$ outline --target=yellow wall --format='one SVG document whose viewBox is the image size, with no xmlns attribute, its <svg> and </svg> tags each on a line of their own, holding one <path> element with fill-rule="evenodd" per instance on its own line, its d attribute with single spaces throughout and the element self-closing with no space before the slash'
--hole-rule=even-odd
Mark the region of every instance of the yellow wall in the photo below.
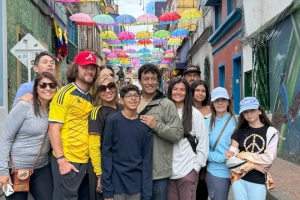
<svg viewBox="0 0 300 200">
<path fill-rule="evenodd" d="M 178 13 L 180 15 L 186 10 L 193 8 L 196 8 L 197 10 L 197 0 L 178 0 L 177 14 Z M 180 23 L 178 24 L 178 28 L 184 28 L 190 31 L 194 31 L 196 28 L 197 21 L 193 21 L 191 22 L 186 22 Z"/>
</svg>

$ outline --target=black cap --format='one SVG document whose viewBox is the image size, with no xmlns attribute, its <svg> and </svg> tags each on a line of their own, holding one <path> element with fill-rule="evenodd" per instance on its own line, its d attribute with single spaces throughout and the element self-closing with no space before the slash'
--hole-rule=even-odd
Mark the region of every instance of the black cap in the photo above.
<svg viewBox="0 0 300 200">
<path fill-rule="evenodd" d="M 187 73 L 191 72 L 195 72 L 199 73 L 200 76 L 201 72 L 199 66 L 191 65 L 187 66 L 184 70 L 183 75 L 185 75 Z"/>
</svg>

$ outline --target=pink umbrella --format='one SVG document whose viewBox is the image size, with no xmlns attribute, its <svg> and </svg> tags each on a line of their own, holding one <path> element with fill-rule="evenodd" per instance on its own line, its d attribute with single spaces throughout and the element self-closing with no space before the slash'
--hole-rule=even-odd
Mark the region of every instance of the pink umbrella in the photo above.
<svg viewBox="0 0 300 200">
<path fill-rule="evenodd" d="M 139 25 L 155 24 L 159 23 L 158 22 L 158 18 L 155 15 L 151 14 L 144 14 L 140 16 L 139 16 L 136 21 L 137 21 Z"/>
<path fill-rule="evenodd" d="M 129 49 L 125 50 L 125 53 L 134 53 L 138 52 L 134 49 Z"/>
<path fill-rule="evenodd" d="M 161 61 L 161 64 L 168 64 L 172 61 L 170 60 L 165 60 L 165 59 Z"/>
<path fill-rule="evenodd" d="M 123 53 L 125 52 L 121 49 L 116 48 L 118 49 L 114 49 L 113 48 L 112 53 L 117 54 Z"/>
<path fill-rule="evenodd" d="M 172 49 L 168 49 L 164 52 L 167 53 L 172 53 L 176 54 L 177 53 L 176 50 Z"/>
<path fill-rule="evenodd" d="M 72 15 L 68 18 L 72 21 L 75 21 L 75 24 L 80 25 L 95 25 L 95 23 L 91 18 L 90 16 L 84 13 L 77 13 Z"/>
<path fill-rule="evenodd" d="M 156 54 L 151 55 L 156 58 L 163 58 L 164 56 L 164 54 L 160 53 Z"/>
<path fill-rule="evenodd" d="M 153 41 L 153 45 L 158 46 L 165 46 L 167 43 L 166 39 L 154 39 Z"/>
<path fill-rule="evenodd" d="M 111 53 L 111 50 L 107 48 L 103 48 L 102 51 L 103 54 L 107 54 L 106 55 Z"/>
<path fill-rule="evenodd" d="M 135 39 L 135 35 L 131 32 L 127 31 L 123 31 L 118 34 L 118 39 L 121 40 L 134 40 Z"/>
<path fill-rule="evenodd" d="M 117 55 L 112 53 L 108 54 L 106 57 L 108 60 L 117 59 Z"/>
<path fill-rule="evenodd" d="M 131 59 L 130 62 L 132 67 L 137 68 L 140 66 L 140 59 Z"/>
</svg>

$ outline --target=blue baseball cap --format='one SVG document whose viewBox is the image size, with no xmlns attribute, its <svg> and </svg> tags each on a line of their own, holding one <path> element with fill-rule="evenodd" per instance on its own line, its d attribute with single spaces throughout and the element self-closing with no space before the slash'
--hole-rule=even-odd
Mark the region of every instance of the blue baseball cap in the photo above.
<svg viewBox="0 0 300 200">
<path fill-rule="evenodd" d="M 218 88 L 213 89 L 211 93 L 211 101 L 215 101 L 216 99 L 221 98 L 230 99 L 228 93 L 226 89 L 222 87 L 216 87 Z"/>
<path fill-rule="evenodd" d="M 247 97 L 243 99 L 240 103 L 240 109 L 239 113 L 240 115 L 243 111 L 248 110 L 254 109 L 258 109 L 260 105 L 258 101 L 255 97 Z"/>
</svg>

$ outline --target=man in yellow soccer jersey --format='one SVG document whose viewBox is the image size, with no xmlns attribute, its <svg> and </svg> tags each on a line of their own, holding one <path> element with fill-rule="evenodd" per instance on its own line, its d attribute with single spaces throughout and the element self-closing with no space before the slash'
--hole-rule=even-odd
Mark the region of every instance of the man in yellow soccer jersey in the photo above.
<svg viewBox="0 0 300 200">
<path fill-rule="evenodd" d="M 96 56 L 91 52 L 87 51 L 83 51 L 78 53 L 74 60 L 74 63 L 68 68 L 67 77 L 69 83 L 58 91 L 52 100 L 50 105 L 49 122 L 49 135 L 53 149 L 53 154 L 51 162 L 52 167 L 54 188 L 53 199 L 58 200 L 75 200 L 79 199 L 84 200 L 89 200 L 89 195 L 88 180 L 86 173 L 88 168 L 89 152 L 88 115 L 93 108 L 92 101 L 91 89 L 97 77 L 98 67 Z"/>
</svg>

